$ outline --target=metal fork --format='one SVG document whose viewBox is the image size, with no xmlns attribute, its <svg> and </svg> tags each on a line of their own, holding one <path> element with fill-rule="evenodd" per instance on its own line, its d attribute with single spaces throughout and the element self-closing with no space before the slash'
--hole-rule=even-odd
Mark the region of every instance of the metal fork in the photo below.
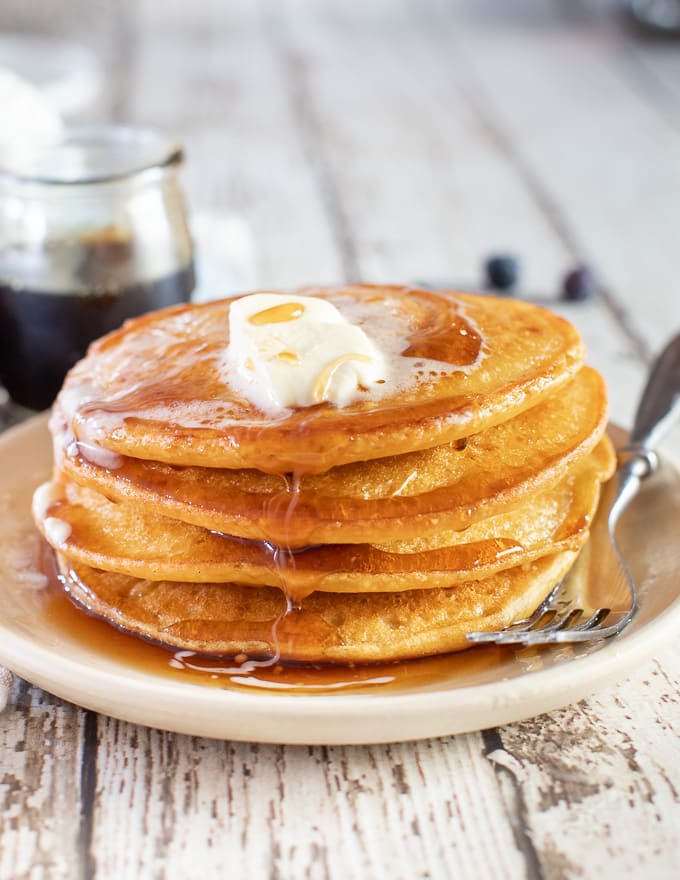
<svg viewBox="0 0 680 880">
<path fill-rule="evenodd" d="M 516 622 L 499 631 L 467 633 L 467 639 L 473 643 L 518 644 L 529 646 L 544 644 L 585 642 L 611 637 L 621 632 L 633 618 L 637 609 L 636 585 L 616 539 L 616 527 L 621 516 L 637 493 L 643 480 L 658 468 L 658 459 L 654 449 L 680 413 L 680 334 L 671 340 L 654 364 L 639 404 L 629 445 L 619 450 L 621 460 L 606 521 L 599 520 L 593 528 L 606 530 L 605 540 L 598 543 L 605 557 L 597 559 L 599 568 L 612 572 L 612 600 L 624 597 L 624 611 L 615 611 L 605 606 L 586 612 L 575 588 L 581 557 L 574 568 L 552 591 L 528 618 Z"/>
</svg>

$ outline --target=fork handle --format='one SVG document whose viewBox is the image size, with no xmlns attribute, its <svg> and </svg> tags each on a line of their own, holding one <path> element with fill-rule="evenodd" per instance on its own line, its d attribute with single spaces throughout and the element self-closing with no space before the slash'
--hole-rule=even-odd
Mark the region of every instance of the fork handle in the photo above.
<svg viewBox="0 0 680 880">
<path fill-rule="evenodd" d="M 610 508 L 608 522 L 611 532 L 615 529 L 617 521 L 639 489 L 641 481 L 656 470 L 658 463 L 654 450 L 680 414 L 680 333 L 668 343 L 654 363 L 639 403 L 630 437 L 630 444 L 618 451 L 630 453 L 630 457 L 619 467 L 618 490 Z"/>
<path fill-rule="evenodd" d="M 680 413 L 680 334 L 678 334 L 669 343 L 653 365 L 649 378 L 641 397 L 630 438 L 633 448 L 638 447 L 640 452 L 653 450 L 658 444 Z"/>
</svg>

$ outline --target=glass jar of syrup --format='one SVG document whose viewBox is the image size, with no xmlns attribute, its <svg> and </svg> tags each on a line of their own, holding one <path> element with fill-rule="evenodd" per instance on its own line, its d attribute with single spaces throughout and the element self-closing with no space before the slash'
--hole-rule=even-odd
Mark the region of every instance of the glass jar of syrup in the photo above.
<svg viewBox="0 0 680 880">
<path fill-rule="evenodd" d="M 16 403 L 34 409 L 45 409 L 54 399 L 69 368 L 83 356 L 90 341 L 118 327 L 126 318 L 188 300 L 194 286 L 192 247 L 176 173 L 183 159 L 181 149 L 154 132 L 129 127 L 74 127 L 58 144 L 31 150 L 0 167 L 0 380 Z"/>
</svg>

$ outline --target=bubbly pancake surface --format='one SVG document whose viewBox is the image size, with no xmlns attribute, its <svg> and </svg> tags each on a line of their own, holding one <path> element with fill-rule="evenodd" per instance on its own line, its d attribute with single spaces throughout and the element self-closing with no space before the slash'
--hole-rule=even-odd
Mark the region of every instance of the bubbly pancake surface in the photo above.
<svg viewBox="0 0 680 880">
<path fill-rule="evenodd" d="M 532 611 L 566 571 L 587 538 L 602 483 L 613 473 L 614 454 L 606 435 L 606 390 L 600 374 L 583 364 L 583 345 L 572 326 L 545 310 L 515 300 L 388 286 L 357 285 L 294 292 L 327 298 L 386 351 L 394 368 L 391 381 L 348 405 L 318 404 L 272 415 L 242 398 L 230 382 L 224 354 L 229 341 L 229 301 L 178 307 L 135 319 L 95 344 L 67 378 L 50 420 L 55 452 L 55 480 L 35 496 L 34 513 L 38 527 L 57 552 L 66 591 L 76 603 L 131 633 L 174 647 L 213 654 L 269 656 L 297 662 L 372 662 L 420 656 L 466 648 L 466 631 L 501 627 Z"/>
</svg>

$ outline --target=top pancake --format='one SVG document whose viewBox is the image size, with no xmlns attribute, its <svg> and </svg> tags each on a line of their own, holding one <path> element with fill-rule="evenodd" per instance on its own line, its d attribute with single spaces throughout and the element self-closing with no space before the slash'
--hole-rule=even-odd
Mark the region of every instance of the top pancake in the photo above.
<svg viewBox="0 0 680 880">
<path fill-rule="evenodd" d="M 297 472 L 320 473 L 338 465 L 426 449 L 463 438 L 500 423 L 533 406 L 570 379 L 583 363 L 584 350 L 577 332 L 568 322 L 539 307 L 515 300 L 504 300 L 502 310 L 494 297 L 453 293 L 435 293 L 408 287 L 357 285 L 345 287 L 297 290 L 295 294 L 323 296 L 380 343 L 389 339 L 398 382 L 386 384 L 381 398 L 364 399 L 342 408 L 326 403 L 289 412 L 275 419 L 238 395 L 229 384 L 222 363 L 229 336 L 229 300 L 172 308 L 137 318 L 92 345 L 87 356 L 71 371 L 59 396 L 52 423 L 53 432 L 80 439 L 121 455 L 173 464 L 221 468 L 254 468 L 274 473 Z"/>
</svg>

